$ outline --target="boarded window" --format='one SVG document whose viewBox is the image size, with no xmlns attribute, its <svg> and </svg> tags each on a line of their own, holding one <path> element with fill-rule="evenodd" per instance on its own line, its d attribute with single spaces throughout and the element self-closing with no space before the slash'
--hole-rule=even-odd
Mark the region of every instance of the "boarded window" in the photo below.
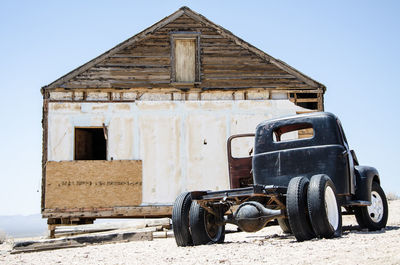
<svg viewBox="0 0 400 265">
<path fill-rule="evenodd" d="M 103 128 L 75 128 L 75 160 L 106 160 L 106 142 L 104 130 Z"/>
<path fill-rule="evenodd" d="M 175 55 L 174 53 L 175 61 L 175 76 L 176 82 L 195 82 L 196 78 L 196 39 L 175 39 Z"/>
</svg>

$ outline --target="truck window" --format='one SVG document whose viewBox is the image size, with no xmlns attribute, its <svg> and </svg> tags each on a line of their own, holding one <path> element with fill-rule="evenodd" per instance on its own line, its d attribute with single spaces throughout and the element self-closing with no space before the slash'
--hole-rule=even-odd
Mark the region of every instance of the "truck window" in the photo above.
<svg viewBox="0 0 400 265">
<path fill-rule="evenodd" d="M 234 138 L 231 143 L 231 154 L 233 158 L 240 158 L 249 157 L 251 156 L 253 152 L 254 142 L 254 136 L 249 136 L 251 137 L 246 137 Z"/>
<path fill-rule="evenodd" d="M 301 123 L 299 124 L 293 124 L 280 127 L 274 130 L 273 134 L 273 138 L 274 142 L 289 141 L 293 140 L 302 139 L 312 138 L 314 135 L 314 131 L 311 124 L 305 123 Z"/>
</svg>

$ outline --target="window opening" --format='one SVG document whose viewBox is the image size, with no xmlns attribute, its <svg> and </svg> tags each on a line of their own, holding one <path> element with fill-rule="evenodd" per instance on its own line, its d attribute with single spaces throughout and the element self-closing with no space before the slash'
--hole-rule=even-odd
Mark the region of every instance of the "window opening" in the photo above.
<svg viewBox="0 0 400 265">
<path fill-rule="evenodd" d="M 299 124 L 295 124 L 283 126 L 278 128 L 273 131 L 273 141 L 275 142 L 279 142 L 295 140 L 302 139 L 312 138 L 314 135 L 314 131 L 311 124 L 305 123 L 301 123 Z"/>
<path fill-rule="evenodd" d="M 232 139 L 231 144 L 231 156 L 234 158 L 242 158 L 249 157 L 253 154 L 254 140 L 254 136 L 249 136 L 247 137 L 240 137 Z"/>
<path fill-rule="evenodd" d="M 99 128 L 75 128 L 75 160 L 106 160 L 107 154 L 107 150 L 106 145 L 107 147 L 106 135 L 105 133 L 106 131 L 104 127 Z"/>
<path fill-rule="evenodd" d="M 318 108 L 318 102 L 298 102 L 297 105 L 304 108 L 313 110 L 317 110 Z"/>
</svg>

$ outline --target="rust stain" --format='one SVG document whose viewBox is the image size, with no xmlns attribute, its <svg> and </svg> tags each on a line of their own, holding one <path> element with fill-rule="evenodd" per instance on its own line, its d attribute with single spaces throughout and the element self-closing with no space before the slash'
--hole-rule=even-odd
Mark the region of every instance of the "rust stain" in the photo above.
<svg viewBox="0 0 400 265">
<path fill-rule="evenodd" d="M 92 110 L 94 111 L 99 110 L 107 110 L 109 105 L 107 104 L 103 104 L 105 105 L 96 105 L 92 106 Z"/>
<path fill-rule="evenodd" d="M 79 104 L 69 103 L 50 103 L 49 105 L 49 109 L 53 111 L 61 110 L 65 110 L 80 111 L 80 106 Z"/>
<path fill-rule="evenodd" d="M 115 106 L 115 110 L 125 110 L 129 111 L 130 109 L 130 105 L 128 104 L 116 104 Z"/>
</svg>

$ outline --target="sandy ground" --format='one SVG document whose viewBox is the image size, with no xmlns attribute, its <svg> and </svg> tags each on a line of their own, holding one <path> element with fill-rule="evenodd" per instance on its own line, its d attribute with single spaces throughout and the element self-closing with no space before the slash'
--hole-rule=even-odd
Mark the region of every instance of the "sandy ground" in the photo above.
<svg viewBox="0 0 400 265">
<path fill-rule="evenodd" d="M 11 247 L 10 242 L 0 245 L 0 264 L 7 264 L 400 264 L 400 200 L 389 201 L 389 218 L 387 228 L 381 231 L 375 232 L 357 231 L 354 216 L 344 216 L 343 223 L 345 229 L 341 238 L 327 240 L 319 239 L 298 243 L 293 236 L 284 235 L 278 226 L 268 227 L 256 233 L 230 233 L 226 235 L 225 243 L 216 245 L 208 245 L 192 247 L 177 247 L 174 238 L 156 239 L 149 241 L 94 245 L 78 248 L 65 249 L 12 255 L 9 251 Z"/>
</svg>

